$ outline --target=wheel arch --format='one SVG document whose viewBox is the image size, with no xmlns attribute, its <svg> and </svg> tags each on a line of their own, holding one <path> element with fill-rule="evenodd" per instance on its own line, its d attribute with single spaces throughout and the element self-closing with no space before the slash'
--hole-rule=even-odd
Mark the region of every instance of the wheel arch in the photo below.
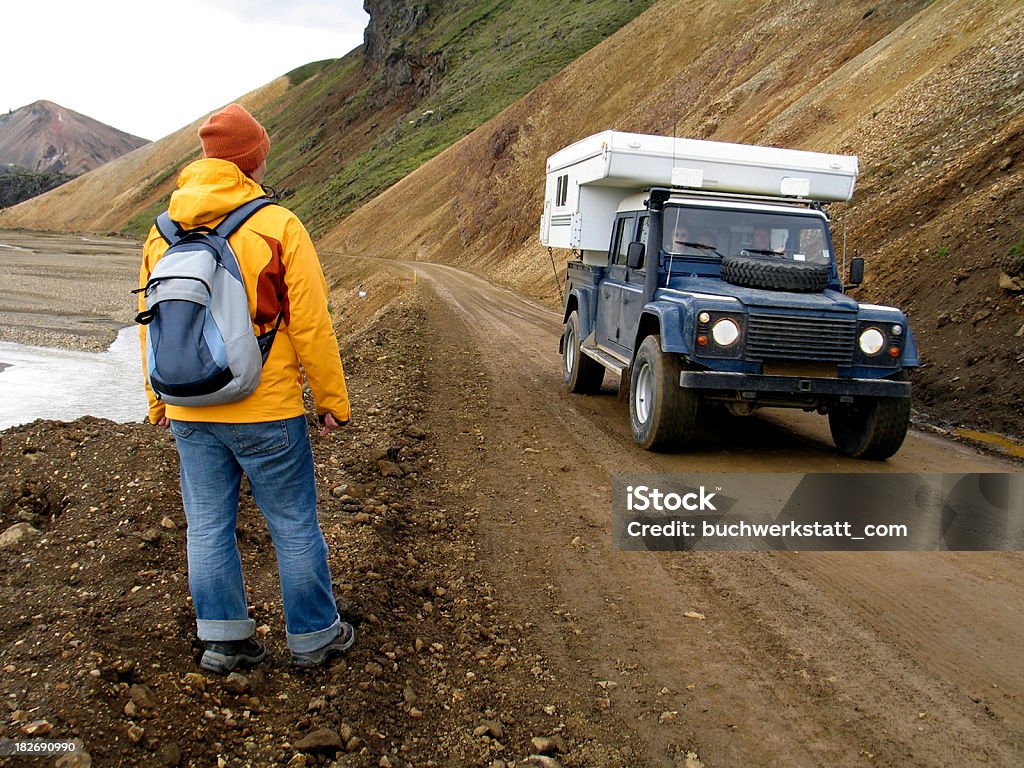
<svg viewBox="0 0 1024 768">
<path fill-rule="evenodd" d="M 640 316 L 632 349 L 634 359 L 644 339 L 651 335 L 660 335 L 662 351 L 677 354 L 689 354 L 691 345 L 687 342 L 685 320 L 688 313 L 683 306 L 652 303 L 646 306 Z"/>
<path fill-rule="evenodd" d="M 563 313 L 563 324 L 567 322 L 570 315 L 573 311 L 577 311 L 579 320 L 581 338 L 586 338 L 592 329 L 593 321 L 593 311 L 594 305 L 592 291 L 575 288 L 570 291 L 566 299 L 566 303 Z"/>
</svg>

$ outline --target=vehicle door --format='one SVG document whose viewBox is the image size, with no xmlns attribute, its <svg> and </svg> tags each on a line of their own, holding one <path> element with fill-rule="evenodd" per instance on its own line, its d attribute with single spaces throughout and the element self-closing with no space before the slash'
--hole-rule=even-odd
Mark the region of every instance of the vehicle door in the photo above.
<svg viewBox="0 0 1024 768">
<path fill-rule="evenodd" d="M 618 337 L 623 348 L 631 357 L 633 344 L 644 304 L 643 297 L 646 267 L 650 254 L 645 254 L 644 263 L 633 269 L 626 268 L 622 288 L 618 326 Z M 649 215 L 640 212 L 632 239 L 646 243 Z"/>
<path fill-rule="evenodd" d="M 623 352 L 625 348 L 620 337 L 621 302 L 623 297 L 623 290 L 628 281 L 626 260 L 628 245 L 635 233 L 636 221 L 636 212 L 619 215 L 615 220 L 609 252 L 609 268 L 599 290 L 599 297 L 596 323 L 598 343 L 616 352 Z"/>
</svg>

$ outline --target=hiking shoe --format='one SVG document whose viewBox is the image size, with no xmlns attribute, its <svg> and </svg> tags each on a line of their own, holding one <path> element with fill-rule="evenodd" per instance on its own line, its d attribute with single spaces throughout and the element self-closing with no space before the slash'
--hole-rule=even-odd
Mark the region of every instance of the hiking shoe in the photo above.
<svg viewBox="0 0 1024 768">
<path fill-rule="evenodd" d="M 329 660 L 346 654 L 355 642 L 356 634 L 354 627 L 346 622 L 341 622 L 341 631 L 332 641 L 318 649 L 307 652 L 300 652 L 292 651 L 291 660 L 293 664 L 303 667 L 315 667 L 325 665 Z"/>
<path fill-rule="evenodd" d="M 228 674 L 239 665 L 247 667 L 257 664 L 265 658 L 267 654 L 265 646 L 257 640 L 251 637 L 245 640 L 208 642 L 205 643 L 206 648 L 200 661 L 201 668 L 219 674 Z"/>
</svg>

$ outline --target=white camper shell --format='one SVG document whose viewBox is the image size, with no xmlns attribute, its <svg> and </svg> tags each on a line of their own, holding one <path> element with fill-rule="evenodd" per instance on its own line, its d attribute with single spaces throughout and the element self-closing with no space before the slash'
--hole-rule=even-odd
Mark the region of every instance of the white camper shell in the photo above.
<svg viewBox="0 0 1024 768">
<path fill-rule="evenodd" d="M 848 201 L 852 196 L 858 171 L 858 157 L 796 150 L 611 131 L 605 131 L 578 141 L 548 158 L 544 210 L 541 221 L 540 241 L 548 247 L 569 248 L 608 253 L 609 225 L 624 197 L 647 187 L 669 187 L 719 193 L 749 195 L 817 202 Z"/>
</svg>

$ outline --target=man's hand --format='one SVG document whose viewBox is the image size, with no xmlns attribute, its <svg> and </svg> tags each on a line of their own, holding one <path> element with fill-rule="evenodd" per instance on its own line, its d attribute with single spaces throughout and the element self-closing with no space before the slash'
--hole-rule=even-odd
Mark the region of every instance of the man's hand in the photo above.
<svg viewBox="0 0 1024 768">
<path fill-rule="evenodd" d="M 320 433 L 322 436 L 330 433 L 340 428 L 343 424 L 338 422 L 332 413 L 328 412 L 322 416 Z"/>
<path fill-rule="evenodd" d="M 170 424 L 170 420 L 167 416 L 162 416 L 156 423 L 156 425 L 164 428 L 168 428 Z"/>
</svg>

